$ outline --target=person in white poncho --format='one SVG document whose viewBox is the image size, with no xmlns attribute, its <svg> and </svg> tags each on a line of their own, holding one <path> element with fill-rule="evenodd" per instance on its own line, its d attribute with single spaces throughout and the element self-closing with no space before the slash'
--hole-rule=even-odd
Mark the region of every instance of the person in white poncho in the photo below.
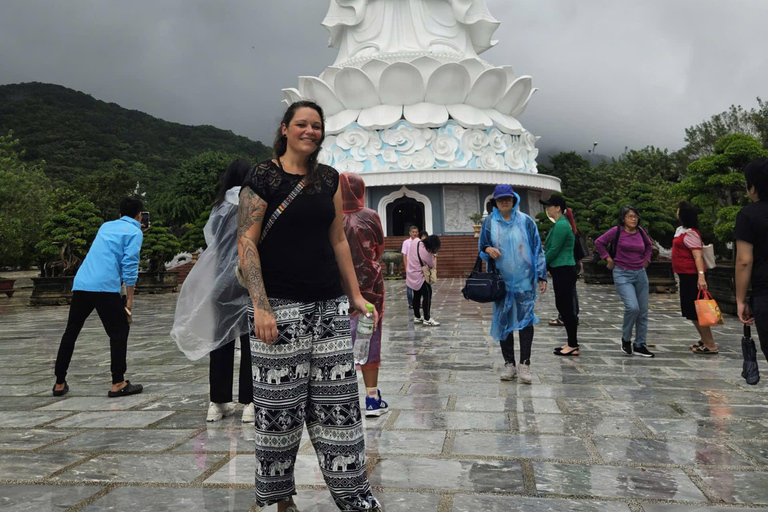
<svg viewBox="0 0 768 512">
<path fill-rule="evenodd" d="M 236 412 L 232 393 L 234 366 L 235 340 L 239 337 L 241 350 L 238 401 L 246 406 L 241 420 L 245 423 L 255 422 L 253 401 L 250 347 L 248 332 L 247 306 L 249 302 L 248 291 L 236 280 L 235 269 L 238 260 L 237 241 L 237 220 L 240 186 L 252 165 L 247 160 L 238 159 L 232 162 L 220 181 L 218 196 L 204 230 L 207 247 L 202 253 L 183 285 L 178 299 L 171 336 L 189 359 L 196 360 L 210 353 L 210 368 L 209 372 L 210 400 L 207 421 L 217 421 Z"/>
</svg>

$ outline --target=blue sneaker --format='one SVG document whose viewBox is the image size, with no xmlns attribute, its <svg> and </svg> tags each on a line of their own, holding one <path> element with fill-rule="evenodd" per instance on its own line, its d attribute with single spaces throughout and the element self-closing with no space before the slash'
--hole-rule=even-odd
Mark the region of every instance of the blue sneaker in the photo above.
<svg viewBox="0 0 768 512">
<path fill-rule="evenodd" d="M 378 397 L 374 397 L 366 396 L 366 417 L 379 417 L 388 412 L 388 404 L 381 399 L 381 393 L 377 389 Z"/>
</svg>

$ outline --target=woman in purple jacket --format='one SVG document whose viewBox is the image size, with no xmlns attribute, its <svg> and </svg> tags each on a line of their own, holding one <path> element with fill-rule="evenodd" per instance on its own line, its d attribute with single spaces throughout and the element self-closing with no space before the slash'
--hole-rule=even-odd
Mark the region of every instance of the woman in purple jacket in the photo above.
<svg viewBox="0 0 768 512">
<path fill-rule="evenodd" d="M 655 356 L 647 348 L 648 309 L 649 281 L 645 270 L 650 264 L 652 249 L 651 241 L 648 235 L 638 224 L 640 220 L 638 210 L 631 206 L 626 206 L 621 210 L 617 226 L 610 229 L 593 242 L 601 258 L 606 260 L 608 269 L 612 270 L 615 286 L 625 306 L 622 337 L 622 351 L 627 355 L 635 355 L 651 358 Z M 633 348 L 632 333 L 636 328 L 636 335 Z"/>
</svg>

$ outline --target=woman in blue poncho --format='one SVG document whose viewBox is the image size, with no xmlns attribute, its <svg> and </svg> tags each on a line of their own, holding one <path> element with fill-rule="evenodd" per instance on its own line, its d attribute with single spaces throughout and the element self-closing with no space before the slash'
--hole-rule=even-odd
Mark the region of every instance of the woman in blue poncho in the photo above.
<svg viewBox="0 0 768 512">
<path fill-rule="evenodd" d="M 487 263 L 492 257 L 506 285 L 507 293 L 504 299 L 494 303 L 494 311 L 491 332 L 493 338 L 500 341 L 505 367 L 501 374 L 501 380 L 512 380 L 519 371 L 520 382 L 531 384 L 530 357 L 535 324 L 539 321 L 533 310 L 537 295 L 536 286 L 538 281 L 541 294 L 546 291 L 547 283 L 546 261 L 537 227 L 532 218 L 518 210 L 520 199 L 510 185 L 501 184 L 495 188 L 493 196 L 497 206 L 484 221 L 479 241 L 481 256 Z M 514 331 L 520 331 L 520 367 L 516 366 L 514 350 Z"/>
</svg>

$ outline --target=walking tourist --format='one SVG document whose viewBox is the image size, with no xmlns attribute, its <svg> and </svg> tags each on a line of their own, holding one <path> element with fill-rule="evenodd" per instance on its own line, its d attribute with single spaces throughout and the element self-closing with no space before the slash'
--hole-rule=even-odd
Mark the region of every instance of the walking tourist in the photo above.
<svg viewBox="0 0 768 512">
<path fill-rule="evenodd" d="M 382 400 L 380 391 L 377 387 L 381 355 L 381 348 L 385 293 L 381 259 L 385 246 L 380 217 L 374 210 L 365 207 L 365 183 L 357 173 L 342 173 L 340 177 L 343 203 L 344 229 L 351 253 L 357 279 L 363 297 L 374 305 L 379 314 L 379 319 L 371 336 L 367 362 L 360 366 L 366 388 L 366 416 L 377 417 L 388 412 L 388 403 Z M 350 326 L 353 345 L 356 341 L 356 332 L 359 316 L 352 316 Z"/>
<path fill-rule="evenodd" d="M 363 430 L 349 321 L 349 312 L 366 313 L 368 303 L 361 295 L 343 225 L 342 199 L 337 170 L 317 162 L 324 135 L 323 110 L 313 102 L 303 101 L 290 104 L 284 115 L 273 145 L 276 158 L 258 164 L 246 177 L 240 195 L 238 234 L 239 263 L 252 303 L 249 310 L 255 415 L 256 503 L 262 507 L 277 503 L 278 512 L 296 512 L 294 470 L 303 425 L 307 427 L 326 484 L 340 510 L 381 510 L 367 479 Z M 374 324 L 378 324 L 378 313 L 374 310 Z"/>
<path fill-rule="evenodd" d="M 408 270 L 408 266 L 407 257 L 412 241 L 420 237 L 420 232 L 418 227 L 412 225 L 409 229 L 409 238 L 405 240 L 402 245 L 401 252 L 403 255 L 403 263 L 402 267 L 405 273 L 407 282 Z M 407 297 L 409 308 L 413 309 L 413 292 L 415 291 L 406 285 Z"/>
<path fill-rule="evenodd" d="M 545 243 L 545 251 L 547 267 L 552 277 L 556 306 L 565 326 L 567 337 L 567 343 L 561 347 L 557 347 L 554 351 L 555 355 L 562 356 L 576 356 L 580 355 L 577 332 L 577 325 L 578 321 L 574 307 L 574 292 L 578 273 L 574 256 L 575 234 L 574 230 L 564 214 L 567 210 L 566 200 L 561 196 L 554 194 L 547 200 L 541 202 L 546 208 L 546 214 L 556 222 L 548 234 Z"/>
<path fill-rule="evenodd" d="M 695 301 L 700 290 L 707 291 L 706 268 L 703 258 L 703 244 L 699 228 L 697 209 L 692 204 L 683 201 L 678 204 L 677 217 L 681 225 L 677 229 L 673 240 L 671 257 L 673 270 L 678 276 L 679 282 L 679 295 L 682 316 L 692 321 L 699 335 L 699 340 L 689 348 L 696 354 L 714 355 L 718 353 L 718 348 L 714 341 L 711 328 L 699 324 L 695 306 Z"/>
<path fill-rule="evenodd" d="M 637 209 L 631 206 L 625 206 L 620 213 L 617 226 L 613 227 L 595 240 L 595 246 L 601 259 L 606 260 L 607 268 L 612 271 L 614 283 L 625 307 L 622 331 L 622 351 L 627 355 L 637 355 L 643 357 L 651 358 L 655 355 L 647 349 L 647 343 L 649 284 L 646 269 L 650 264 L 652 249 L 652 244 L 648 235 L 639 225 L 640 216 Z M 636 333 L 633 346 L 632 339 L 633 331 Z"/>
<path fill-rule="evenodd" d="M 572 208 L 569 207 L 565 210 L 564 215 L 571 226 L 575 236 L 575 243 L 578 244 L 581 236 L 576 226 Z M 579 323 L 579 317 L 580 309 L 578 295 L 576 286 L 573 286 L 573 306 L 576 316 L 577 326 Z M 576 259 L 577 273 L 577 280 L 583 272 L 583 262 L 581 259 L 577 259 L 576 251 L 574 251 L 574 258 Z M 549 326 L 555 326 L 564 327 L 564 323 L 560 314 L 558 317 L 549 321 Z"/>
<path fill-rule="evenodd" d="M 480 255 L 487 263 L 492 259 L 506 285 L 506 297 L 494 303 L 491 336 L 500 342 L 505 365 L 500 380 L 510 381 L 519 373 L 520 382 L 531 384 L 530 359 L 535 324 L 539 321 L 534 312 L 538 284 L 540 293 L 546 292 L 547 282 L 546 261 L 536 223 L 530 217 L 519 210 L 520 198 L 509 184 L 496 185 L 493 196 L 497 206 L 483 223 L 479 240 Z M 514 345 L 514 331 L 519 331 L 520 365 L 516 364 Z"/>
<path fill-rule="evenodd" d="M 119 205 L 120 219 L 103 223 L 74 279 L 72 299 L 66 328 L 61 340 L 55 364 L 56 381 L 52 391 L 54 396 L 64 396 L 69 390 L 66 377 L 78 336 L 86 320 L 95 309 L 110 340 L 110 349 L 112 384 L 108 397 L 118 397 L 141 393 L 144 388 L 139 384 L 133 384 L 124 378 L 127 367 L 127 343 L 129 332 L 129 316 L 132 312 L 134 288 L 138 275 L 139 259 L 143 236 L 141 220 L 143 203 L 140 199 L 124 198 Z M 126 286 L 125 303 L 120 294 L 121 282 Z"/>
<path fill-rule="evenodd" d="M 736 297 L 739 319 L 746 324 L 755 323 L 762 351 L 768 361 L 768 239 L 766 235 L 768 231 L 768 158 L 759 158 L 747 165 L 744 172 L 747 191 L 752 203 L 741 209 L 736 219 L 735 234 L 737 248 L 735 277 L 736 283 Z M 747 303 L 747 292 L 750 282 L 752 289 L 752 306 Z"/>
<path fill-rule="evenodd" d="M 407 263 L 407 274 L 406 283 L 408 287 L 414 290 L 413 310 L 415 323 L 420 323 L 425 326 L 439 326 L 440 322 L 431 316 L 432 286 L 425 277 L 423 268 L 435 269 L 435 256 L 441 245 L 439 237 L 435 235 L 430 235 L 421 240 L 417 239 L 411 240 L 411 246 L 408 250 Z"/>
<path fill-rule="evenodd" d="M 238 261 L 237 240 L 237 228 L 238 198 L 242 183 L 251 167 L 251 163 L 244 159 L 235 159 L 221 178 L 217 197 L 204 230 L 206 247 L 184 282 L 177 303 L 171 336 L 189 359 L 196 360 L 209 353 L 209 382 L 210 402 L 206 420 L 212 423 L 235 413 L 233 398 L 234 360 L 236 339 L 240 340 L 241 353 L 239 369 L 238 402 L 244 405 L 242 423 L 253 423 L 255 418 L 252 389 L 252 377 L 247 309 L 249 300 L 247 290 L 240 285 L 233 270 Z"/>
</svg>

